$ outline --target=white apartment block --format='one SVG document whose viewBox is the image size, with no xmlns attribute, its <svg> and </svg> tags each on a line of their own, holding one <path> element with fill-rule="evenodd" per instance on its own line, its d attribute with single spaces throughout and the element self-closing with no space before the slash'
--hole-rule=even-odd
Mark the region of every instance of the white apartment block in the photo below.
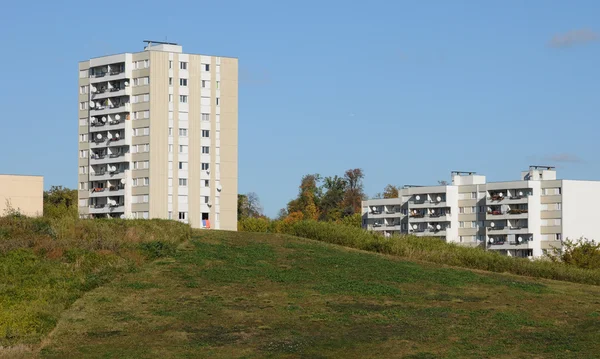
<svg viewBox="0 0 600 359">
<path fill-rule="evenodd" d="M 452 184 L 433 186 L 406 186 L 400 189 L 398 198 L 366 200 L 362 202 L 363 227 L 388 236 L 395 234 L 410 234 L 437 237 L 446 241 L 468 246 L 480 246 L 488 250 L 494 250 L 509 256 L 526 257 L 538 257 L 548 250 L 561 247 L 563 239 L 577 240 L 582 237 L 592 240 L 600 240 L 600 227 L 596 223 L 595 203 L 600 202 L 600 181 L 558 180 L 554 167 L 540 166 L 531 166 L 528 171 L 522 172 L 520 181 L 486 182 L 486 177 L 472 172 L 452 172 Z"/>
<path fill-rule="evenodd" d="M 233 58 L 183 53 L 181 46 L 173 43 L 146 41 L 145 51 L 98 57 L 79 63 L 79 104 L 78 130 L 79 138 L 78 181 L 79 213 L 82 218 L 157 218 L 179 220 L 196 228 L 237 229 L 238 124 L 238 60 Z"/>
</svg>

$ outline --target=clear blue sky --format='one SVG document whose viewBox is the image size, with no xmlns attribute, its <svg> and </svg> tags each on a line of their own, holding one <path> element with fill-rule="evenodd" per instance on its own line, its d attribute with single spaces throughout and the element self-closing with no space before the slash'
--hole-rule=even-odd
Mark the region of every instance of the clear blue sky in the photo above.
<svg viewBox="0 0 600 359">
<path fill-rule="evenodd" d="M 239 167 L 239 192 L 257 192 L 268 215 L 274 216 L 295 194 L 303 173 L 342 174 L 345 169 L 359 167 L 366 172 L 365 190 L 371 196 L 388 184 L 430 184 L 449 179 L 450 170 L 469 170 L 488 175 L 488 180 L 511 180 L 530 164 L 556 164 L 561 178 L 600 179 L 599 143 L 600 127 L 600 2 L 596 1 L 316 1 L 207 1 L 143 1 L 110 2 L 52 1 L 8 1 L 0 13 L 1 46 L 0 69 L 4 84 L 0 89 L 1 120 L 0 173 L 41 174 L 47 185 L 77 186 L 77 61 L 112 53 L 141 51 L 144 39 L 168 40 L 182 44 L 186 52 L 231 56 L 240 58 Z"/>
</svg>

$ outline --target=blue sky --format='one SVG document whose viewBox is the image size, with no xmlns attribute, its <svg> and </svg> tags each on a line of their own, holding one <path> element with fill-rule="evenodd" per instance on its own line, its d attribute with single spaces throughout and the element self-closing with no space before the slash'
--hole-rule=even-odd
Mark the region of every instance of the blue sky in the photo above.
<svg viewBox="0 0 600 359">
<path fill-rule="evenodd" d="M 388 184 L 430 184 L 449 179 L 450 170 L 478 171 L 493 181 L 514 179 L 530 164 L 557 165 L 560 178 L 600 179 L 600 164 L 598 160 L 600 93 L 600 1 L 377 1 L 361 2 L 308 0 L 291 4 L 283 1 L 143 1 L 116 2 L 34 1 L 7 2 L 0 13 L 1 46 L 0 71 L 5 85 L 0 87 L 1 127 L 4 137 L 0 144 L 0 173 L 42 174 L 47 185 L 77 186 L 77 62 L 94 56 L 142 50 L 142 39 L 168 40 L 182 44 L 187 52 L 239 57 L 240 62 L 239 165 L 239 192 L 257 192 L 268 215 L 274 216 L 296 193 L 300 178 L 305 173 L 342 174 L 345 169 L 359 167 L 366 171 L 365 190 L 371 196 Z"/>
</svg>

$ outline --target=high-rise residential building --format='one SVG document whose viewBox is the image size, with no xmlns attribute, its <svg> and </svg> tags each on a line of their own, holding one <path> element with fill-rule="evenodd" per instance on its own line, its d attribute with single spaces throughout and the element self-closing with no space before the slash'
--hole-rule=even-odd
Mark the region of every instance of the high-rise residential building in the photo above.
<svg viewBox="0 0 600 359">
<path fill-rule="evenodd" d="M 524 257 L 537 257 L 554 248 L 562 248 L 564 240 L 600 240 L 600 228 L 596 223 L 595 203 L 600 202 L 600 181 L 557 180 L 555 168 L 544 166 L 531 166 L 528 171 L 522 172 L 520 180 L 505 182 L 486 182 L 486 177 L 472 172 L 452 172 L 452 183 L 434 186 L 406 186 L 400 189 L 397 198 L 367 200 L 362 202 L 363 227 L 388 236 L 395 234 L 409 234 L 438 237 L 446 241 L 468 246 L 479 246 L 511 256 Z"/>
<path fill-rule="evenodd" d="M 81 217 L 140 218 L 146 219 L 155 218 L 179 220 L 196 228 L 237 229 L 238 123 L 238 60 L 234 58 L 183 53 L 182 47 L 174 43 L 147 41 L 143 51 L 93 58 L 79 63 L 79 113 L 78 124 L 79 146 L 78 159 L 79 212 Z"/>
</svg>

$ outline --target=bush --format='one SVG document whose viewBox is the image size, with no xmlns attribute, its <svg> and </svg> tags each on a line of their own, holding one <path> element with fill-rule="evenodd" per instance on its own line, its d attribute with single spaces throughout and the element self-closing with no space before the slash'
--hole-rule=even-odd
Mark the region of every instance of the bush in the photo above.
<svg viewBox="0 0 600 359">
<path fill-rule="evenodd" d="M 581 268 L 588 269 L 594 269 L 596 270 L 600 269 L 600 245 L 584 238 L 582 238 L 578 241 L 567 240 L 563 244 L 563 249 L 555 249 L 553 254 L 548 257 L 556 262 L 561 262 Z"/>
<path fill-rule="evenodd" d="M 600 285 L 600 270 L 595 269 L 597 254 L 586 247 L 573 252 L 569 260 L 564 263 L 558 263 L 546 260 L 539 260 L 531 261 L 527 259 L 506 257 L 498 253 L 477 248 L 471 248 L 445 242 L 435 238 L 418 237 L 409 235 L 386 237 L 359 228 L 332 223 L 311 221 L 299 221 L 289 224 L 273 221 L 266 232 L 282 233 L 368 251 L 400 256 L 406 258 L 431 262 L 448 265 L 488 271 L 559 280 L 589 284 Z M 588 266 L 583 268 L 568 264 L 577 262 L 582 265 Z M 593 257 L 588 253 L 594 253 Z"/>
</svg>

